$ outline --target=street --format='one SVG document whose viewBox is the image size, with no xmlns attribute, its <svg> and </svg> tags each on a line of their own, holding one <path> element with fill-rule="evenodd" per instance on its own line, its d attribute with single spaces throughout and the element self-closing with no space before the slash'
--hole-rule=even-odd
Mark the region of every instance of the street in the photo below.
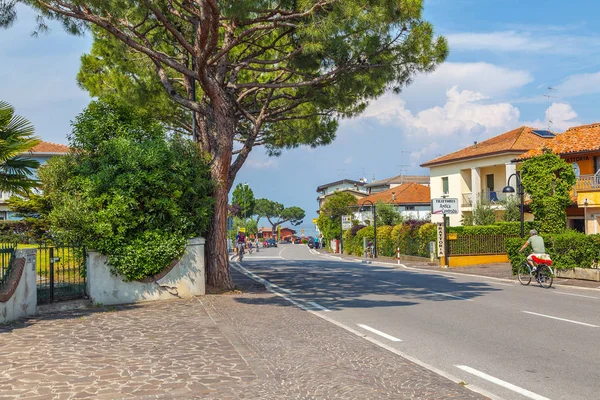
<svg viewBox="0 0 600 400">
<path fill-rule="evenodd" d="M 474 386 L 488 396 L 506 399 L 589 399 L 598 397 L 597 365 L 600 352 L 596 343 L 600 337 L 599 295 L 595 291 L 566 288 L 542 289 L 534 285 L 528 287 L 489 278 L 419 270 L 407 268 L 346 261 L 332 255 L 321 255 L 304 245 L 285 244 L 246 256 L 241 264 L 234 262 L 234 268 L 266 284 L 269 289 L 300 307 L 320 315 L 330 321 L 393 351 L 470 387 Z"/>
</svg>

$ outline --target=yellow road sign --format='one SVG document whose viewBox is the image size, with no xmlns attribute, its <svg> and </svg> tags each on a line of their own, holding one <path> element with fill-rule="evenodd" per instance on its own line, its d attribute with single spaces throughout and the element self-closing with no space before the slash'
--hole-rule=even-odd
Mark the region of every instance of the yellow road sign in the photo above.
<svg viewBox="0 0 600 400">
<path fill-rule="evenodd" d="M 315 218 L 312 220 L 313 224 L 315 224 L 316 225 L 318 220 L 319 219 Z"/>
<path fill-rule="evenodd" d="M 246 228 L 242 227 L 240 227 L 239 230 L 240 233 L 244 233 L 246 232 Z"/>
</svg>

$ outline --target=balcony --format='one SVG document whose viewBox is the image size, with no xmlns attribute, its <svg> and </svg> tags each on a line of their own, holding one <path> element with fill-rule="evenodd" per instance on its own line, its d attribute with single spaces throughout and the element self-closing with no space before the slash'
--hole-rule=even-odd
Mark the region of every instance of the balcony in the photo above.
<svg viewBox="0 0 600 400">
<path fill-rule="evenodd" d="M 574 188 L 575 192 L 580 191 L 587 191 L 600 190 L 600 176 L 596 175 L 580 175 L 575 184 Z"/>
<path fill-rule="evenodd" d="M 492 205 L 501 205 L 506 198 L 507 198 L 508 194 L 497 191 L 486 191 L 479 193 L 477 197 L 482 201 L 488 203 Z M 462 193 L 462 207 L 464 208 L 469 207 L 473 207 L 472 193 Z"/>
</svg>

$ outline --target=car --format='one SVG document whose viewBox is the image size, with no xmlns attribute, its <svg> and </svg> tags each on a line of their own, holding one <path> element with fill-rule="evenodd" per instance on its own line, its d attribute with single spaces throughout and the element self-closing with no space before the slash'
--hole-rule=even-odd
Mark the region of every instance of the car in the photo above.
<svg viewBox="0 0 600 400">
<path fill-rule="evenodd" d="M 301 244 L 301 240 L 302 239 L 298 238 L 294 240 L 294 244 Z"/>
<path fill-rule="evenodd" d="M 277 241 L 275 239 L 271 238 L 269 239 L 267 239 L 266 242 L 268 243 L 268 247 L 277 247 Z"/>
<path fill-rule="evenodd" d="M 312 249 L 313 247 L 314 249 L 314 240 L 309 240 L 307 243 L 308 247 Z"/>
</svg>

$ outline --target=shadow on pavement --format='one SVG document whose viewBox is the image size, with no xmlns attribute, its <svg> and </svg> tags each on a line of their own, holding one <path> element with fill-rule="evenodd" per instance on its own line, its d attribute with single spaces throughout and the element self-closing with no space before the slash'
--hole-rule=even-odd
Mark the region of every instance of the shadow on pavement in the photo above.
<svg viewBox="0 0 600 400">
<path fill-rule="evenodd" d="M 488 293 L 503 290 L 481 282 L 459 282 L 453 277 L 424 272 L 416 272 L 355 263 L 307 260 L 303 261 L 274 260 L 267 262 L 250 261 L 242 263 L 243 267 L 271 283 L 289 291 L 275 289 L 279 292 L 296 300 L 302 300 L 306 302 L 315 302 L 329 309 L 387 307 L 416 305 L 424 301 L 463 301 L 473 299 Z M 266 291 L 263 285 L 232 268 L 234 281 L 240 289 L 247 292 Z M 239 297 L 238 301 L 243 302 L 249 299 Z M 398 296 L 394 300 L 389 296 Z"/>
</svg>

